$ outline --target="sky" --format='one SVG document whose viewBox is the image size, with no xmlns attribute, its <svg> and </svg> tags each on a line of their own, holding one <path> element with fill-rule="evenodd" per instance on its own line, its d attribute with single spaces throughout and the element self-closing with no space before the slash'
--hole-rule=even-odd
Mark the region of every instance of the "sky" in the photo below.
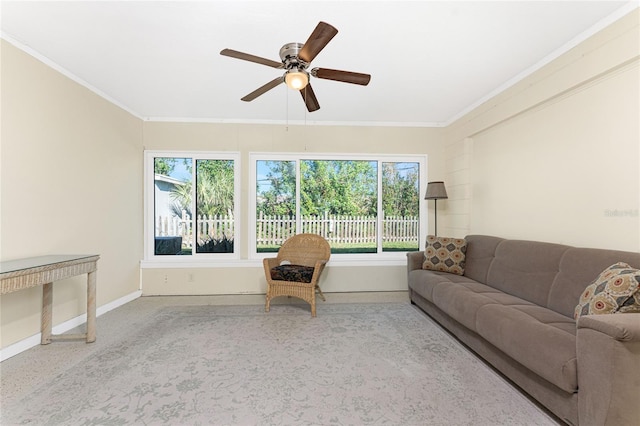
<svg viewBox="0 0 640 426">
<path fill-rule="evenodd" d="M 267 166 L 268 161 L 260 160 L 256 162 L 257 166 L 256 175 L 259 187 L 259 192 L 263 192 L 269 190 L 270 186 L 271 186 L 267 177 L 269 170 Z M 169 176 L 184 181 L 188 181 L 192 178 L 181 158 L 175 163 L 175 167 Z M 397 167 L 402 174 L 404 171 L 414 169 L 416 163 L 397 163 Z"/>
</svg>

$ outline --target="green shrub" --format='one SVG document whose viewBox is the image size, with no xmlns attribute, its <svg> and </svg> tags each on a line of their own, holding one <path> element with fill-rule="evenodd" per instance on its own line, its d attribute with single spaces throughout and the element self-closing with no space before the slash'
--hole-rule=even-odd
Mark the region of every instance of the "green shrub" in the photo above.
<svg viewBox="0 0 640 426">
<path fill-rule="evenodd" d="M 196 251 L 198 253 L 233 253 L 234 249 L 234 243 L 233 238 L 229 239 L 226 235 L 223 234 L 222 238 L 212 238 L 208 236 L 205 241 L 198 241 Z"/>
</svg>

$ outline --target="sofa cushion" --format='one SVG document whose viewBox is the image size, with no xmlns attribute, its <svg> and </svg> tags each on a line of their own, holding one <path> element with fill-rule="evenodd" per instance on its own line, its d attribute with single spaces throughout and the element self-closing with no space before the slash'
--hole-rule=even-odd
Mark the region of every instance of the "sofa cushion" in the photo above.
<svg viewBox="0 0 640 426">
<path fill-rule="evenodd" d="M 284 264 L 275 267 L 270 270 L 272 280 L 287 281 L 294 282 L 311 283 L 314 271 L 314 267 L 303 266 L 301 265 Z"/>
<path fill-rule="evenodd" d="M 465 270 L 464 275 L 476 281 L 483 283 L 487 283 L 487 277 L 490 266 L 494 259 L 497 246 L 504 240 L 503 238 L 480 235 L 469 235 L 464 238 L 467 242 L 467 248 L 465 262 Z"/>
<path fill-rule="evenodd" d="M 463 282 L 450 285 L 435 287 L 433 291 L 433 302 L 443 311 L 451 317 L 471 330 L 476 331 L 476 318 L 478 310 L 485 305 L 506 303 L 504 304 L 529 303 L 517 298 L 499 291 L 483 284 L 475 282 Z"/>
<path fill-rule="evenodd" d="M 430 234 L 427 238 L 424 253 L 423 269 L 445 272 L 461 275 L 464 275 L 465 257 L 467 245 L 466 240 L 462 239 L 443 237 L 437 237 Z"/>
<path fill-rule="evenodd" d="M 478 309 L 477 316 L 477 333 L 522 365 L 563 390 L 570 393 L 577 391 L 576 330 L 575 322 L 570 318 L 545 308 L 532 304 L 515 305 L 487 304 Z"/>
<path fill-rule="evenodd" d="M 618 262 L 624 262 L 637 269 L 640 268 L 640 253 L 602 249 L 584 248 L 571 248 L 563 254 L 559 272 L 554 280 L 549 295 L 548 307 L 568 317 L 573 317 L 576 305 L 584 288 L 607 267 Z"/>
<path fill-rule="evenodd" d="M 472 280 L 463 276 L 435 271 L 418 269 L 411 271 L 408 275 L 408 286 L 423 297 L 431 302 L 433 302 L 432 296 L 434 288 L 441 285 L 447 286 L 459 282 L 473 282 Z"/>
<path fill-rule="evenodd" d="M 640 278 L 640 270 L 631 267 L 627 264 L 623 262 L 619 262 L 608 267 L 589 285 L 585 289 L 580 297 L 579 304 L 575 307 L 574 316 L 575 319 L 583 315 L 598 314 L 609 314 L 619 312 L 640 312 L 639 294 Z"/>
<path fill-rule="evenodd" d="M 548 307 L 549 293 L 555 278 L 559 270 L 560 263 L 563 253 L 567 251 L 570 247 L 563 245 L 541 242 L 517 240 L 504 240 L 497 246 L 495 256 L 489 269 L 486 284 L 512 295 L 544 307 Z"/>
</svg>

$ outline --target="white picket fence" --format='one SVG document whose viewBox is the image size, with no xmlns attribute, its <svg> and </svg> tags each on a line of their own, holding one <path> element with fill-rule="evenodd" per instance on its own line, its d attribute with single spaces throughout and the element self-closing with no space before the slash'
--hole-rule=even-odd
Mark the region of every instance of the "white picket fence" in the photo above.
<svg viewBox="0 0 640 426">
<path fill-rule="evenodd" d="M 301 232 L 319 234 L 326 238 L 331 244 L 357 244 L 368 243 L 377 244 L 377 218 L 373 216 L 355 216 L 329 215 L 325 214 L 321 216 L 303 216 L 301 222 Z M 260 213 L 256 222 L 256 246 L 273 245 L 280 245 L 288 238 L 296 233 L 296 217 L 284 215 L 278 216 L 267 216 Z M 382 225 L 382 238 L 384 242 L 417 242 L 419 237 L 419 219 L 415 216 L 404 217 L 388 216 L 383 218 Z M 230 215 L 218 216 L 200 216 L 196 217 L 197 241 L 204 241 L 210 238 L 218 239 L 224 236 L 230 239 L 234 237 L 234 218 Z M 183 245 L 191 247 L 193 228 L 192 219 L 183 211 L 182 217 L 158 217 L 156 229 L 156 236 L 182 236 Z"/>
<path fill-rule="evenodd" d="M 196 218 L 196 231 L 197 241 L 203 242 L 210 238 L 219 239 L 225 237 L 233 240 L 235 223 L 233 215 L 198 215 Z M 181 217 L 174 216 L 170 217 L 157 216 L 155 235 L 156 237 L 171 236 L 182 236 L 183 247 L 192 247 L 193 235 L 193 221 L 189 215 L 183 209 Z"/>
<path fill-rule="evenodd" d="M 313 233 L 321 235 L 333 244 L 351 244 L 368 243 L 377 244 L 377 216 L 358 216 L 330 215 L 326 214 L 321 216 L 305 216 L 301 218 L 302 233 Z M 295 234 L 296 220 L 294 216 L 263 216 L 261 213 L 257 219 L 257 245 L 279 245 L 289 237 Z M 407 217 L 385 216 L 382 221 L 382 238 L 384 242 L 417 242 L 419 237 L 419 217 Z"/>
</svg>

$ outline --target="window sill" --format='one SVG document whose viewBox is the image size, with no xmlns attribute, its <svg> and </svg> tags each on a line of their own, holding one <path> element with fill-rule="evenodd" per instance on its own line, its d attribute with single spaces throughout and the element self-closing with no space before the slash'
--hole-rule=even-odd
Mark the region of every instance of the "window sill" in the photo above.
<svg viewBox="0 0 640 426">
<path fill-rule="evenodd" d="M 243 268 L 250 267 L 263 268 L 262 258 L 256 259 L 221 260 L 213 261 L 210 259 L 165 259 L 141 260 L 140 265 L 141 269 L 169 269 L 192 268 L 234 268 L 238 267 Z M 404 254 L 401 258 L 396 256 L 390 257 L 370 257 L 366 259 L 350 257 L 346 258 L 332 257 L 327 265 L 330 267 L 377 267 L 400 266 L 406 266 L 406 258 Z"/>
</svg>

